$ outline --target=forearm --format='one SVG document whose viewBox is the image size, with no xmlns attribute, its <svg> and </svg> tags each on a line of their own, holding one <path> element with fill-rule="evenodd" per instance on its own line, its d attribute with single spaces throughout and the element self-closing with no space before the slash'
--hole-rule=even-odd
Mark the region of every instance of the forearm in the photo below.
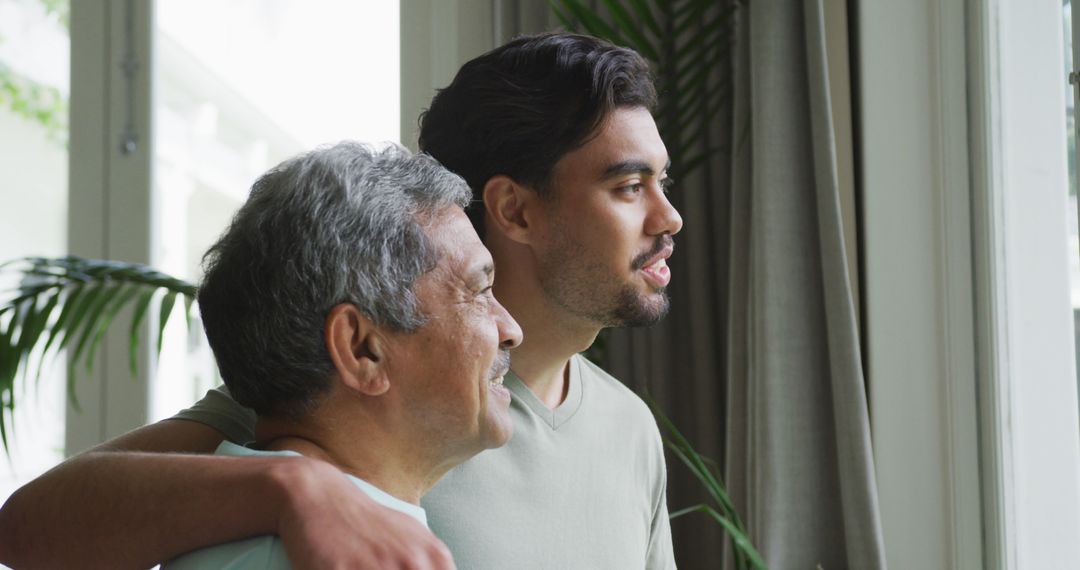
<svg viewBox="0 0 1080 570">
<path fill-rule="evenodd" d="M 0 511 L 0 561 L 12 567 L 146 568 L 184 552 L 212 544 L 260 534 L 275 534 L 282 514 L 288 507 L 287 488 L 303 478 L 305 471 L 318 471 L 314 461 L 298 458 L 232 458 L 192 455 L 97 451 L 84 454 L 61 465 L 16 492 Z"/>
</svg>

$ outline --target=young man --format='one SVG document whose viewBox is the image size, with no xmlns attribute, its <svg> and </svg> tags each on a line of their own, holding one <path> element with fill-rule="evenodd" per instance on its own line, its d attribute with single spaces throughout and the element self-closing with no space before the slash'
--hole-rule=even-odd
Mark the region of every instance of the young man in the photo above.
<svg viewBox="0 0 1080 570">
<path fill-rule="evenodd" d="M 420 148 L 466 179 L 475 194 L 469 214 L 501 271 L 494 293 L 522 326 L 525 340 L 515 352 L 506 384 L 515 395 L 512 405 L 516 436 L 505 449 L 480 455 L 449 474 L 425 499 L 434 532 L 445 540 L 462 568 L 669 568 L 674 566 L 665 496 L 665 473 L 661 442 L 652 416 L 638 397 L 577 353 L 589 347 L 602 327 L 647 325 L 664 316 L 669 302 L 663 291 L 671 277 L 665 261 L 673 252 L 672 236 L 681 229 L 681 219 L 666 198 L 668 157 L 650 112 L 656 98 L 646 63 L 636 54 L 581 35 L 552 34 L 521 38 L 465 64 L 450 85 L 439 92 L 421 121 Z M 497 538 L 481 531 L 484 527 L 501 529 Z"/>
<path fill-rule="evenodd" d="M 260 178 L 225 234 L 209 250 L 198 298 L 206 334 L 227 387 L 237 402 L 257 412 L 254 442 L 246 447 L 224 441 L 216 452 L 225 456 L 318 458 L 340 469 L 360 490 L 379 503 L 427 524 L 419 500 L 449 469 L 485 449 L 502 446 L 510 437 L 509 393 L 501 384 L 510 362 L 508 350 L 520 342 L 520 329 L 491 293 L 494 263 L 462 211 L 470 195 L 465 183 L 429 158 L 392 146 L 379 152 L 355 143 L 342 143 L 289 159 Z M 206 568 L 289 568 L 289 562 L 279 537 L 269 535 L 208 547 L 166 563 L 169 569 Z"/>
<path fill-rule="evenodd" d="M 665 263 L 682 220 L 665 197 L 667 154 L 650 113 L 655 97 L 646 63 L 633 52 L 582 36 L 554 34 L 516 40 L 465 65 L 450 87 L 440 93 L 423 120 L 421 147 L 464 177 L 475 193 L 470 216 L 492 253 L 501 275 L 495 293 L 522 327 L 526 339 L 516 351 L 506 383 L 514 396 L 510 411 L 517 434 L 508 446 L 481 454 L 450 473 L 424 500 L 433 528 L 444 535 L 461 568 L 673 568 L 665 495 L 666 478 L 659 433 L 645 405 L 624 387 L 579 356 L 603 327 L 648 324 L 663 316 L 668 304 L 663 290 L 671 276 Z M 272 529 L 283 538 L 296 565 L 395 568 L 449 568 L 445 553 L 421 531 L 355 500 L 344 501 L 308 467 L 297 486 L 270 482 L 213 458 L 119 454 L 111 450 L 197 451 L 215 447 L 224 435 L 242 442 L 250 433 L 250 418 L 217 392 L 181 417 L 141 429 L 108 448 L 71 461 L 23 489 L 0 517 L 0 532 L 19 533 L 36 542 L 8 556 L 34 563 L 67 560 L 46 551 L 50 540 L 98 541 L 97 562 L 152 561 L 198 546 Z M 57 528 L 48 513 L 70 513 L 60 507 L 80 490 L 116 501 L 124 530 L 135 517 L 153 517 L 158 504 L 173 508 L 168 529 L 150 530 L 127 559 L 114 554 L 123 533 L 113 519 L 90 531 L 81 523 L 107 512 L 102 503 L 85 504 Z M 247 516 L 211 521 L 189 505 L 172 504 L 165 489 L 192 492 L 200 486 L 231 487 L 248 480 L 245 494 L 215 497 L 235 504 Z M 137 493 L 141 503 L 119 492 L 106 478 L 136 480 L 155 474 Z M 260 490 L 275 499 L 263 505 L 254 498 Z M 342 523 L 355 530 L 352 538 L 343 538 Z"/>
</svg>

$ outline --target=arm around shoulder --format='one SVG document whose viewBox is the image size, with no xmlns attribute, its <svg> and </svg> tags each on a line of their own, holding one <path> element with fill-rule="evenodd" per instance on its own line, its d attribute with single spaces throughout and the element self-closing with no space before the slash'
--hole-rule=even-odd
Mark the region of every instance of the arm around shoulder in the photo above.
<svg viewBox="0 0 1080 570">
<path fill-rule="evenodd" d="M 169 419 L 138 430 L 72 458 L 18 490 L 0 510 L 0 562 L 15 568 L 69 567 L 90 568 L 146 568 L 185 552 L 213 544 L 264 534 L 280 534 L 293 563 L 300 568 L 363 567 L 452 569 L 453 565 L 448 549 L 426 529 L 407 517 L 376 504 L 326 463 L 306 458 L 244 458 L 195 455 L 212 451 L 224 439 L 218 431 L 195 422 Z"/>
<path fill-rule="evenodd" d="M 144 567 L 157 562 L 155 548 L 169 542 L 158 535 L 168 532 L 170 507 L 183 500 L 184 479 L 197 478 L 208 461 L 218 464 L 212 458 L 194 455 L 168 455 L 164 452 L 210 452 L 222 441 L 222 435 L 211 428 L 192 422 L 167 420 L 134 431 L 67 460 L 15 492 L 0 511 L 0 561 L 13 567 Z"/>
</svg>

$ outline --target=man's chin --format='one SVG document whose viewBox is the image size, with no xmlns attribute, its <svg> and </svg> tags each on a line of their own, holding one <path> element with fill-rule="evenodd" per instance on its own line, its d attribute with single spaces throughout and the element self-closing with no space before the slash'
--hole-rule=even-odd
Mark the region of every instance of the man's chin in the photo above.
<svg viewBox="0 0 1080 570">
<path fill-rule="evenodd" d="M 489 431 L 484 439 L 484 445 L 485 449 L 493 449 L 501 447 L 511 440 L 513 433 L 513 426 L 509 419 L 505 417 L 505 423 L 501 421 L 496 425 L 491 426 Z"/>
<path fill-rule="evenodd" d="M 611 315 L 605 326 L 626 328 L 643 327 L 653 325 L 662 319 L 668 312 L 670 308 L 670 301 L 665 291 L 661 289 L 652 293 L 643 295 L 635 292 L 625 293 L 621 296 L 621 301 Z"/>
</svg>

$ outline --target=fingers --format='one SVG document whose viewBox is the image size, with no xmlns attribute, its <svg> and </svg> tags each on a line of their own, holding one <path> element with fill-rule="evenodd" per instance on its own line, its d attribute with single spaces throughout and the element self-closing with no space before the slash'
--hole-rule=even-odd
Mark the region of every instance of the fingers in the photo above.
<svg viewBox="0 0 1080 570">
<path fill-rule="evenodd" d="M 291 495 L 281 516 L 279 533 L 293 567 L 320 570 L 366 568 L 397 570 L 456 570 L 451 553 L 445 544 L 414 518 L 378 504 L 336 470 L 319 461 L 298 461 L 296 467 L 303 471 L 286 487 Z"/>
</svg>

